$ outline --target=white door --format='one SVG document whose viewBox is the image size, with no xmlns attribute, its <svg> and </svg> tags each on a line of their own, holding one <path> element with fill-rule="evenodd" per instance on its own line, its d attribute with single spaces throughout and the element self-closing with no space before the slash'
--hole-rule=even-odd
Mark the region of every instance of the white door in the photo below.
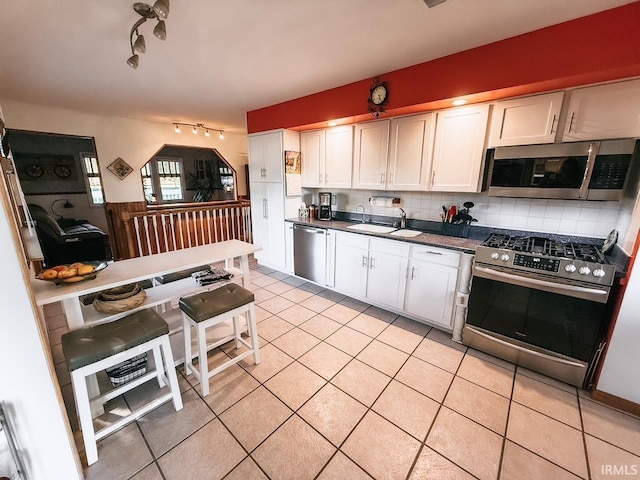
<svg viewBox="0 0 640 480">
<path fill-rule="evenodd" d="M 252 228 L 253 244 L 260 246 L 263 250 L 255 253 L 254 256 L 259 262 L 264 262 L 268 251 L 268 234 L 267 211 L 268 202 L 267 197 L 266 184 L 259 182 L 251 183 L 251 214 Z"/>
<path fill-rule="evenodd" d="M 391 121 L 391 135 L 389 161 L 389 170 L 387 178 L 387 188 L 393 190 L 425 190 L 427 178 L 427 171 L 430 161 L 430 151 L 432 144 L 432 121 L 433 113 L 398 118 Z"/>
<path fill-rule="evenodd" d="M 442 265 L 420 260 L 411 259 L 409 263 L 409 275 L 404 310 L 427 321 L 451 329 L 453 308 L 455 301 L 458 268 Z"/>
<path fill-rule="evenodd" d="M 317 131 L 304 132 L 300 134 L 300 144 L 302 168 L 302 187 L 320 187 L 324 185 L 325 153 L 325 130 L 315 130 Z"/>
<path fill-rule="evenodd" d="M 386 181 L 386 172 L 388 152 L 390 121 L 388 120 L 360 124 L 356 125 L 355 132 L 354 148 L 353 179 L 353 188 L 362 188 L 378 190 L 384 190 Z"/>
<path fill-rule="evenodd" d="M 484 150 L 489 110 L 489 105 L 480 105 L 456 109 L 445 110 L 437 114 L 431 185 L 431 191 L 460 192 L 478 192 L 480 188 L 479 182 L 484 161 Z"/>
<path fill-rule="evenodd" d="M 332 188 L 351 188 L 352 178 L 353 152 L 353 126 L 340 126 L 326 130 L 325 171 L 325 186 Z"/>
<path fill-rule="evenodd" d="M 492 117 L 489 146 L 502 146 L 536 144 L 553 143 L 555 140 L 564 92 L 557 92 L 548 94 L 538 95 L 497 102 Z"/>
<path fill-rule="evenodd" d="M 284 183 L 266 183 L 267 210 L 268 236 L 268 260 L 265 261 L 272 267 L 282 271 L 286 270 L 286 246 L 285 227 L 284 220 L 285 216 L 284 209 Z"/>
<path fill-rule="evenodd" d="M 351 234 L 340 232 L 336 232 L 335 260 L 335 288 L 342 293 L 362 298 L 366 296 L 367 277 L 369 262 L 368 248 L 369 238 L 362 235 Z"/>
<path fill-rule="evenodd" d="M 403 308 L 408 258 L 377 251 L 369 251 L 369 272 L 367 282 L 367 297 L 374 302 L 380 303 L 398 309 Z"/>
<path fill-rule="evenodd" d="M 275 132 L 269 134 L 263 135 L 264 139 L 265 164 L 264 168 L 266 173 L 263 180 L 267 182 L 284 182 L 284 161 L 282 132 Z"/>
<path fill-rule="evenodd" d="M 640 136 L 640 80 L 628 81 L 579 89 L 572 91 L 564 130 L 563 141 L 590 140 L 617 138 L 627 138 Z"/>
<path fill-rule="evenodd" d="M 266 173 L 265 170 L 265 144 L 264 135 L 257 135 L 253 136 L 249 136 L 249 152 L 248 163 L 250 182 L 264 182 Z"/>
</svg>

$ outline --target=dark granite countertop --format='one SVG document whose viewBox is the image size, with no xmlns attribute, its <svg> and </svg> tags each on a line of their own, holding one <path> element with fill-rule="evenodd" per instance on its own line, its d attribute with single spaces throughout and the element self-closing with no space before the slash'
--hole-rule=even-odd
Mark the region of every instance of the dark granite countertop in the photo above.
<svg viewBox="0 0 640 480">
<path fill-rule="evenodd" d="M 536 232 L 511 230 L 499 228 L 478 226 L 473 224 L 469 225 L 468 238 L 444 235 L 441 233 L 442 226 L 441 222 L 407 219 L 407 229 L 423 231 L 420 235 L 412 237 L 403 237 L 385 234 L 359 231 L 347 228 L 361 222 L 361 214 L 356 214 L 349 212 L 334 212 L 334 217 L 331 221 L 312 219 L 289 218 L 285 220 L 296 224 L 305 225 L 317 228 L 331 229 L 416 244 L 446 248 L 469 254 L 475 254 L 476 248 L 480 245 L 493 233 L 502 233 L 512 235 L 536 235 Z M 629 257 L 616 245 L 606 257 L 608 263 L 616 266 L 616 278 L 623 278 L 626 274 L 628 267 Z M 605 239 L 543 233 L 539 235 L 554 238 L 563 241 L 570 241 L 593 244 L 602 244 Z M 367 214 L 367 223 L 392 226 L 395 219 L 388 217 L 371 215 Z"/>
</svg>

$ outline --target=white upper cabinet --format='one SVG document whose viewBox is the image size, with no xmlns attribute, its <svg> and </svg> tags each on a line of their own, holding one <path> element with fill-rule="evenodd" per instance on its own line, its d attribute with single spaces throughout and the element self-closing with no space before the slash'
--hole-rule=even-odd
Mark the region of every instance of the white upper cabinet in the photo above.
<svg viewBox="0 0 640 480">
<path fill-rule="evenodd" d="M 331 128 L 326 130 L 325 161 L 325 179 L 324 186 L 334 188 L 350 188 L 352 179 L 353 149 L 353 126 L 340 126 Z"/>
<path fill-rule="evenodd" d="M 563 137 L 562 141 L 589 140 L 636 137 L 640 136 L 640 80 L 627 81 L 578 89 L 571 92 Z"/>
<path fill-rule="evenodd" d="M 432 191 L 459 192 L 480 192 L 480 180 L 484 159 L 486 133 L 489 114 L 490 105 L 478 105 L 468 107 L 445 110 L 437 113 L 435 138 L 432 169 L 430 182 Z"/>
<path fill-rule="evenodd" d="M 430 155 L 433 143 L 434 125 L 432 113 L 391 119 L 391 133 L 388 171 L 386 184 L 388 189 L 395 190 L 426 190 L 427 174 L 431 159 Z"/>
<path fill-rule="evenodd" d="M 302 174 L 302 186 L 307 187 L 319 187 L 323 186 L 324 178 L 325 154 L 325 130 L 314 130 L 316 131 L 303 132 L 300 134 Z"/>
<path fill-rule="evenodd" d="M 341 126 L 323 130 L 300 133 L 302 168 L 302 186 L 309 187 L 351 188 L 351 180 L 353 153 L 353 126 Z"/>
<path fill-rule="evenodd" d="M 375 121 L 356 125 L 355 134 L 353 164 L 353 188 L 380 190 L 384 190 L 386 186 L 387 164 L 388 154 L 390 123 L 389 119 L 380 121 Z"/>
<path fill-rule="evenodd" d="M 284 182 L 283 142 L 281 133 L 270 133 L 253 135 L 249 136 L 249 150 L 250 154 L 249 167 L 249 176 L 251 182 Z"/>
<path fill-rule="evenodd" d="M 556 135 L 564 92 L 557 92 L 548 94 L 538 95 L 497 102 L 493 110 L 489 147 L 519 145 L 554 143 Z"/>
</svg>

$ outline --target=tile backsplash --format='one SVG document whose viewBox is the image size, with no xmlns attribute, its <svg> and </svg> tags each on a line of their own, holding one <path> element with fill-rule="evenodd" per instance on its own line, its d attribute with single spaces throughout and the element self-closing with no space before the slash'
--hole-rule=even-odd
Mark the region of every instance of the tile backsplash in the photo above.
<svg viewBox="0 0 640 480">
<path fill-rule="evenodd" d="M 363 205 L 367 214 L 385 215 L 399 218 L 400 214 L 399 208 L 403 208 L 409 218 L 436 221 L 441 221 L 442 205 L 448 206 L 453 205 L 461 207 L 464 202 L 471 201 L 476 205 L 470 210 L 470 214 L 478 220 L 477 225 L 511 229 L 592 237 L 605 238 L 611 230 L 617 229 L 621 239 L 625 238 L 628 232 L 635 201 L 629 198 L 619 202 L 613 201 L 587 201 L 490 197 L 485 193 L 444 193 L 350 190 L 332 190 L 336 197 L 335 210 L 355 212 L 358 205 Z M 371 205 L 368 199 L 373 196 L 397 197 L 401 199 L 401 204 L 390 207 Z M 317 203 L 317 189 L 303 189 L 303 200 L 308 203 Z"/>
</svg>

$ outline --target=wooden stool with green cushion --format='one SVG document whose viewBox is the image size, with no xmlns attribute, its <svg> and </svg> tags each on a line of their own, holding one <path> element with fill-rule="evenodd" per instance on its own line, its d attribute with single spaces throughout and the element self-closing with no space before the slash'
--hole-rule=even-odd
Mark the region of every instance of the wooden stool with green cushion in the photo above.
<svg viewBox="0 0 640 480">
<path fill-rule="evenodd" d="M 260 356 L 253 293 L 234 283 L 230 283 L 216 289 L 180 299 L 179 306 L 183 313 L 183 329 L 185 345 L 185 374 L 193 373 L 199 380 L 201 384 L 202 396 L 207 396 L 209 392 L 209 379 L 229 367 L 237 363 L 248 356 L 253 355 L 255 364 L 260 364 Z M 243 345 L 249 349 L 212 370 L 208 372 L 207 351 L 235 339 L 237 349 Z M 233 319 L 234 334 L 224 338 L 210 345 L 206 343 L 206 329 L 219 324 L 229 319 Z M 195 328 L 198 347 L 198 358 L 199 370 L 193 366 L 191 348 L 191 326 Z M 241 337 L 242 329 L 240 323 L 240 314 L 245 316 L 248 332 L 251 339 L 251 345 Z"/>
<path fill-rule="evenodd" d="M 61 339 L 63 351 L 71 377 L 76 406 L 83 435 L 88 466 L 98 461 L 97 441 L 171 399 L 177 412 L 183 407 L 169 339 L 169 330 L 166 322 L 154 309 L 145 309 L 111 322 L 73 330 L 63 335 Z M 110 425 L 96 431 L 94 427 L 90 406 L 92 402 L 104 403 L 144 383 L 156 379 L 161 388 L 168 384 L 170 390 Z M 149 351 L 153 352 L 155 370 L 144 374 L 94 398 L 89 398 L 86 381 L 86 377 Z"/>
</svg>

